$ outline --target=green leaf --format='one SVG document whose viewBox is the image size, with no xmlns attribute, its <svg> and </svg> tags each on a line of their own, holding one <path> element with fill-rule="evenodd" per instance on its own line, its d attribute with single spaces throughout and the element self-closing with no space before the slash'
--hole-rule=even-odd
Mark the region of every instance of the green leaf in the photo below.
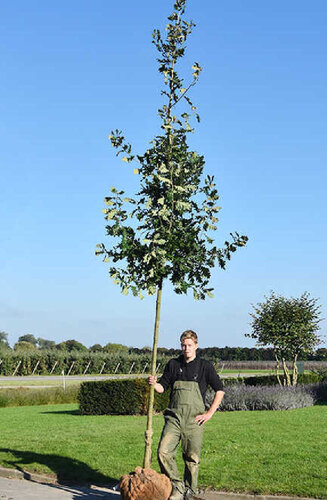
<svg viewBox="0 0 327 500">
<path fill-rule="evenodd" d="M 137 168 L 136 167 L 133 171 L 134 174 L 138 175 L 139 173 L 139 169 Z"/>
<path fill-rule="evenodd" d="M 128 162 L 128 158 L 126 157 L 122 157 L 122 161 L 127 162 Z"/>
</svg>

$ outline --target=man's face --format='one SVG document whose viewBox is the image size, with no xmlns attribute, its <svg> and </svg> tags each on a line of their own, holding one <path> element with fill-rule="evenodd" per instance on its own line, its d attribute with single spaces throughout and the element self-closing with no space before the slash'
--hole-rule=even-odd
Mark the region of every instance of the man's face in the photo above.
<svg viewBox="0 0 327 500">
<path fill-rule="evenodd" d="M 186 362 L 189 361 L 193 360 L 196 356 L 196 351 L 198 347 L 198 344 L 193 340 L 189 338 L 190 339 L 184 339 L 181 344 L 181 348 L 183 352 L 184 358 Z"/>
</svg>

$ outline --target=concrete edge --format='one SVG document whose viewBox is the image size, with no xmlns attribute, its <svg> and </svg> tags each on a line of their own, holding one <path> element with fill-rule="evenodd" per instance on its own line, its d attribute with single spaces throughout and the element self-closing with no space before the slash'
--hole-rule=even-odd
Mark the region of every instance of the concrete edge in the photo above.
<svg viewBox="0 0 327 500">
<path fill-rule="evenodd" d="M 196 500 L 217 500 L 227 498 L 230 500 L 318 500 L 312 497 L 285 496 L 275 495 L 261 495 L 246 493 L 238 493 L 234 492 L 210 490 L 208 489 L 197 495 Z M 14 479 L 27 480 L 39 483 L 48 484 L 53 484 L 57 485 L 59 484 L 55 476 L 50 476 L 14 469 L 0 467 L 0 476 L 9 479 Z M 70 481 L 59 482 L 64 485 L 77 485 L 77 482 Z M 80 482 L 77 486 L 87 486 L 92 489 L 92 484 Z M 98 489 L 102 489 L 100 485 Z"/>
<path fill-rule="evenodd" d="M 51 476 L 43 475 L 26 471 L 8 468 L 0 467 L 0 477 L 11 479 L 11 478 L 18 479 L 23 479 L 32 481 L 40 483 L 54 484 L 58 484 L 57 478 L 55 476 Z"/>
<path fill-rule="evenodd" d="M 227 498 L 231 500 L 318 500 L 311 497 L 285 496 L 281 495 L 263 494 L 262 495 L 247 493 L 211 490 L 206 490 L 197 495 L 196 500 L 216 500 L 223 499 Z"/>
</svg>

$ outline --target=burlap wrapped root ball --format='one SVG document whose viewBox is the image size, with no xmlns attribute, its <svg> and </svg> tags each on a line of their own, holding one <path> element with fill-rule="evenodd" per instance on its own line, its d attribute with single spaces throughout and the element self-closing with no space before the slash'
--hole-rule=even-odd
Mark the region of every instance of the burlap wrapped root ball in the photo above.
<svg viewBox="0 0 327 500">
<path fill-rule="evenodd" d="M 126 500 L 168 500 L 172 490 L 171 480 L 165 474 L 160 474 L 150 468 L 146 468 L 136 467 L 135 471 L 127 475 L 122 476 L 119 483 L 121 499 Z"/>
</svg>

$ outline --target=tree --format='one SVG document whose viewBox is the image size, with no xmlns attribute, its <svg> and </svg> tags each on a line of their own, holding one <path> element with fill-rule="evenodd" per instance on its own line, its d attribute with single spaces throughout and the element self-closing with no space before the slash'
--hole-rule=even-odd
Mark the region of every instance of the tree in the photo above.
<svg viewBox="0 0 327 500">
<path fill-rule="evenodd" d="M 112 145 L 127 164 L 136 161 L 137 167 L 132 171 L 140 177 L 140 189 L 133 198 L 125 196 L 125 192 L 112 186 L 110 195 L 105 198 L 106 207 L 103 211 L 108 222 L 106 227 L 107 235 L 119 241 L 115 244 L 111 242 L 108 248 L 102 243 L 97 245 L 96 254 L 102 255 L 105 262 L 113 261 L 109 271 L 111 277 L 125 296 L 129 291 L 143 299 L 143 294 L 156 295 L 156 311 L 152 353 L 151 374 L 155 374 L 163 281 L 170 280 L 177 294 L 185 294 L 191 289 L 196 300 L 211 297 L 213 289 L 209 286 L 211 269 L 217 266 L 224 269 L 233 252 L 246 244 L 247 237 L 231 232 L 231 242 L 225 241 L 223 248 L 216 248 L 210 232 L 217 230 L 217 215 L 221 207 L 216 204 L 219 198 L 213 176 L 208 175 L 203 180 L 204 157 L 189 149 L 186 136 L 194 130 L 190 124 L 192 114 L 199 123 L 200 118 L 194 105 L 189 98 L 189 91 L 197 82 L 202 69 L 196 61 L 192 67 L 192 80 L 186 84 L 176 71 L 177 62 L 184 56 L 186 41 L 195 25 L 183 19 L 187 0 L 175 0 L 173 13 L 169 16 L 164 40 L 159 30 L 153 31 L 153 42 L 159 53 L 159 71 L 163 77 L 165 88 L 160 92 L 166 101 L 158 111 L 162 132 L 154 138 L 149 147 L 143 155 L 133 155 L 131 146 L 119 130 L 112 131 L 109 137 Z M 149 399 L 144 466 L 149 467 L 151 461 L 153 390 L 151 385 Z M 178 114 L 176 107 L 182 105 L 187 106 L 188 112 L 183 108 Z M 128 225 L 129 218 L 133 218 L 136 224 Z M 122 266 L 115 266 L 120 261 Z"/>
<path fill-rule="evenodd" d="M 75 350 L 78 351 L 82 351 L 86 352 L 88 350 L 86 346 L 85 346 L 81 343 L 73 339 L 65 341 L 64 341 L 59 344 L 58 343 L 56 347 L 58 350 L 69 351 Z"/>
<path fill-rule="evenodd" d="M 317 333 L 321 319 L 320 316 L 320 307 L 322 306 L 317 305 L 318 299 L 311 298 L 308 292 L 303 293 L 299 298 L 287 298 L 272 292 L 269 297 L 265 297 L 266 301 L 253 306 L 254 313 L 250 313 L 252 320 L 251 324 L 253 333 L 245 335 L 257 340 L 257 345 L 264 346 L 272 346 L 276 362 L 276 374 L 279 384 L 283 385 L 278 374 L 281 363 L 283 368 L 283 384 L 286 385 L 296 385 L 298 373 L 297 366 L 297 361 L 300 355 L 312 353 L 314 349 L 321 341 Z M 292 374 L 290 374 L 286 361 L 292 361 Z"/>
<path fill-rule="evenodd" d="M 36 345 L 33 344 L 33 343 L 25 341 L 17 341 L 19 342 L 15 343 L 14 348 L 15 351 L 36 351 L 37 349 Z"/>
<path fill-rule="evenodd" d="M 92 352 L 102 352 L 103 350 L 102 346 L 99 344 L 95 344 L 88 349 Z"/>
<path fill-rule="evenodd" d="M 9 345 L 8 338 L 8 334 L 4 331 L 0 331 L 0 348 L 6 348 L 6 349 L 10 347 Z"/>
<path fill-rule="evenodd" d="M 39 337 L 37 340 L 39 348 L 42 350 L 50 349 L 54 349 L 56 346 L 56 342 L 54 341 L 49 340 L 45 339 Z"/>
<path fill-rule="evenodd" d="M 119 353 L 123 352 L 128 353 L 128 347 L 124 345 L 117 343 L 107 343 L 103 348 L 103 352 L 112 353 Z"/>
<path fill-rule="evenodd" d="M 28 342 L 34 345 L 35 346 L 37 345 L 38 341 L 33 334 L 27 334 L 23 335 L 18 338 L 18 342 Z"/>
</svg>

